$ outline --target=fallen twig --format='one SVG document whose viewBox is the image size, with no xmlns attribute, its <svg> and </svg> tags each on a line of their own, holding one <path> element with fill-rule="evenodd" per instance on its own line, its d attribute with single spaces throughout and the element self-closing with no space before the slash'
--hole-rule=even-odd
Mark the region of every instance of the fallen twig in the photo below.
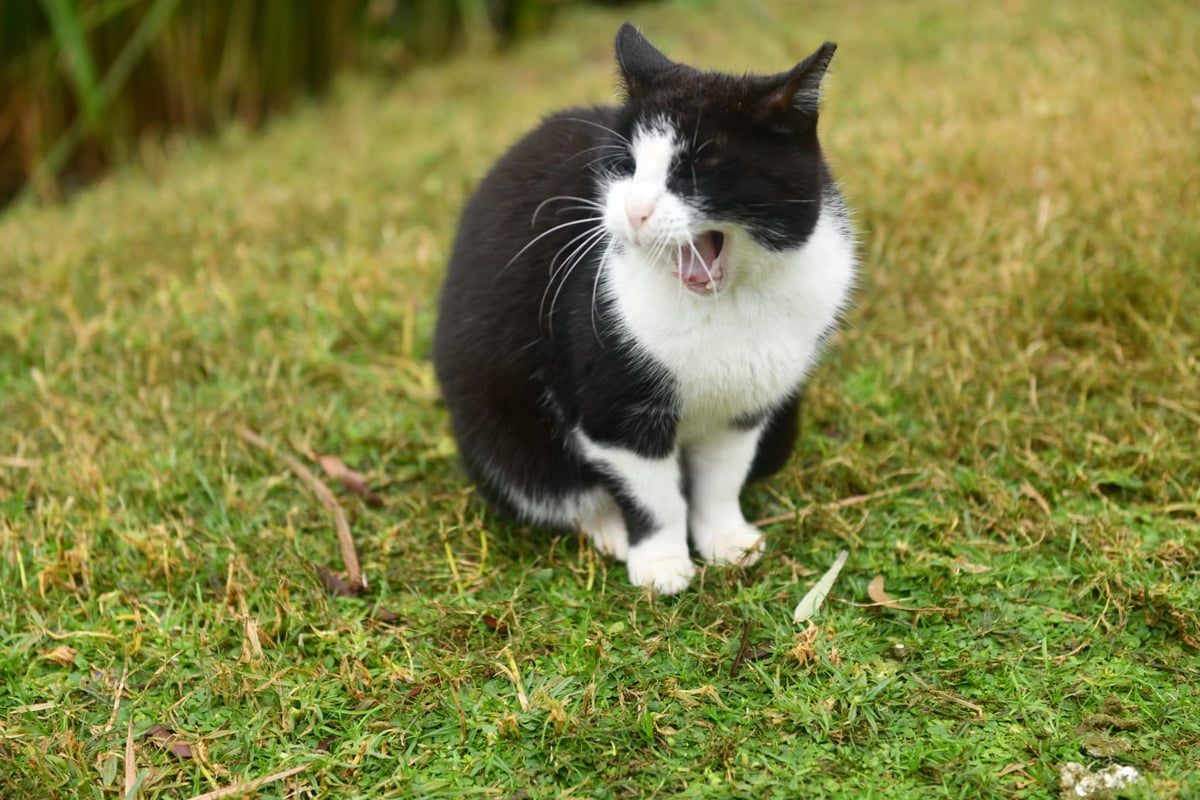
<svg viewBox="0 0 1200 800">
<path fill-rule="evenodd" d="M 247 442 L 279 458 L 295 474 L 310 487 L 324 506 L 333 514 L 335 526 L 342 558 L 346 568 L 349 583 L 364 590 L 368 587 L 365 578 L 362 574 L 355 546 L 345 514 L 333 493 L 323 481 L 297 459 L 273 446 L 256 433 L 244 427 L 237 428 L 240 437 Z"/>
<path fill-rule="evenodd" d="M 194 796 L 189 800 L 217 800 L 251 792 L 263 786 L 289 777 L 310 768 L 312 764 L 304 764 L 280 772 L 242 783 L 229 786 Z"/>
<path fill-rule="evenodd" d="M 978 721 L 985 721 L 984 713 L 982 708 L 976 704 L 958 697 L 942 690 L 937 689 L 931 686 L 922 679 L 915 673 L 910 673 L 912 678 L 922 687 L 930 693 L 949 701 L 974 711 Z"/>
<path fill-rule="evenodd" d="M 920 480 L 915 482 L 866 494 L 857 495 L 822 504 L 815 507 L 829 510 L 835 510 L 865 503 L 912 489 L 924 484 L 926 480 Z M 799 510 L 764 518 L 754 521 L 754 526 L 761 526 L 795 520 L 812 511 L 814 507 L 810 506 Z"/>
<path fill-rule="evenodd" d="M 749 646 L 750 624 L 749 620 L 744 620 L 742 630 L 739 646 L 734 659 L 731 664 L 729 674 L 730 678 L 735 677 L 739 668 L 746 657 Z"/>
</svg>

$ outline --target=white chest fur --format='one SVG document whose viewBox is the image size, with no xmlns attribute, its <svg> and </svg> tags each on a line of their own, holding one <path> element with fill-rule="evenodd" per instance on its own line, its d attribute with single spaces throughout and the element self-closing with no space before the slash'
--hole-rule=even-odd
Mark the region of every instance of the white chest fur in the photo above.
<svg viewBox="0 0 1200 800">
<path fill-rule="evenodd" d="M 648 263 L 638 247 L 612 256 L 605 268 L 605 289 L 615 302 L 628 334 L 675 377 L 681 401 L 681 439 L 685 442 L 736 419 L 771 409 L 795 391 L 818 358 L 821 344 L 847 302 L 854 278 L 853 246 L 828 214 L 823 214 L 808 242 L 795 250 L 773 253 L 759 248 L 744 232 L 727 234 L 726 247 L 730 272 L 730 286 L 718 294 L 699 294 L 686 290 L 662 263 Z"/>
</svg>

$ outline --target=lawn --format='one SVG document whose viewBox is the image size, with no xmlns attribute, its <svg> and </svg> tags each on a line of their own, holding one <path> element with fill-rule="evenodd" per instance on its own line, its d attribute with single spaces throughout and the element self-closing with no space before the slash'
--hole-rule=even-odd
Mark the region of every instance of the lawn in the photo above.
<svg viewBox="0 0 1200 800">
<path fill-rule="evenodd" d="M 0 798 L 187 798 L 221 790 L 267 798 L 501 797 L 1057 798 L 1062 764 L 1132 765 L 1142 776 L 1131 797 L 1200 797 L 1200 194 L 1200 7 L 1188 2 L 833 2 L 678 0 L 634 9 L 571 11 L 547 37 L 504 54 L 472 54 L 392 82 L 345 79 L 331 97 L 251 135 L 239 130 L 131 150 L 129 166 L 60 207 L 17 207 L 0 216 Z M 827 38 L 840 44 L 826 92 L 823 141 L 862 229 L 863 278 L 856 307 L 810 386 L 797 453 L 784 474 L 747 490 L 744 505 L 769 531 L 767 556 L 750 570 L 708 568 L 682 596 L 656 599 L 582 542 L 509 523 L 484 512 L 461 473 L 428 358 L 435 298 L 460 206 L 491 160 L 543 114 L 569 104 L 606 102 L 614 93 L 610 38 L 627 15 L 677 59 L 722 70 L 784 70 Z M 330 487 L 347 520 L 370 592 L 350 597 L 323 570 L 344 570 L 332 511 L 287 460 L 302 462 Z M 793 624 L 792 608 L 843 548 L 850 559 L 812 623 Z M 370 495 L 320 468 L 321 455 L 366 476 Z"/>
</svg>

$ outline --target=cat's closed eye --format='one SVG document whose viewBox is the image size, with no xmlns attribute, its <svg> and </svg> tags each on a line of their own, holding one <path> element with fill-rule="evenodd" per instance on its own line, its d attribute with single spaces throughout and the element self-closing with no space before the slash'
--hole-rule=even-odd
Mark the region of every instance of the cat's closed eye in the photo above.
<svg viewBox="0 0 1200 800">
<path fill-rule="evenodd" d="M 636 169 L 636 162 L 631 152 L 626 151 L 614 156 L 609 166 L 611 170 L 620 176 L 629 176 L 633 175 Z"/>
</svg>

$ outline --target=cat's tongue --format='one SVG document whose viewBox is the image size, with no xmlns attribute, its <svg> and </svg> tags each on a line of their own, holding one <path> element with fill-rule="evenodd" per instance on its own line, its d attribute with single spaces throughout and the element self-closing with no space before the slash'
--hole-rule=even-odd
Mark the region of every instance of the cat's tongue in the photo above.
<svg viewBox="0 0 1200 800">
<path fill-rule="evenodd" d="M 675 274 L 689 289 L 699 292 L 716 292 L 724 285 L 724 272 L 718 259 L 720 254 L 720 234 L 714 231 L 708 231 L 695 237 L 691 246 L 682 246 L 679 251 L 678 270 Z"/>
</svg>

